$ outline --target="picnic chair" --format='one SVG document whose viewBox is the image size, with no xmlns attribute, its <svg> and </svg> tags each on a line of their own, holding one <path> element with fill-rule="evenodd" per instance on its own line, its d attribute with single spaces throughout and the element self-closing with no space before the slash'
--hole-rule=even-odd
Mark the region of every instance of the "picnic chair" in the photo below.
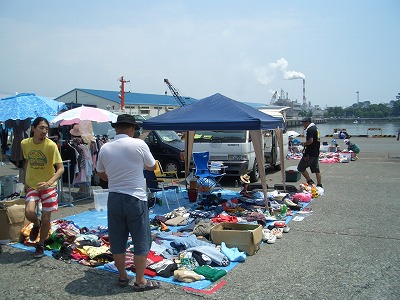
<svg viewBox="0 0 400 300">
<path fill-rule="evenodd" d="M 154 171 L 152 171 L 144 170 L 144 176 L 146 181 L 147 189 L 149 193 L 154 195 L 155 198 L 155 193 L 160 192 L 161 192 L 162 196 L 162 198 L 167 205 L 169 211 L 170 209 L 170 203 L 171 205 L 175 203 L 170 197 L 168 197 L 167 193 L 170 194 L 172 193 L 178 204 L 180 206 L 179 198 L 177 192 L 179 188 L 179 186 L 166 182 L 162 179 L 161 179 L 156 176 Z"/>
<path fill-rule="evenodd" d="M 155 176 L 159 179 L 169 183 L 172 184 L 178 185 L 180 191 L 179 177 L 176 171 L 172 171 L 166 172 L 168 171 L 163 171 L 163 169 L 160 162 L 157 159 L 156 161 L 156 169 L 154 170 Z"/>
<path fill-rule="evenodd" d="M 221 179 L 225 174 L 224 170 L 219 166 L 213 166 L 212 170 L 209 166 L 209 154 L 208 150 L 203 152 L 193 152 L 193 161 L 195 165 L 195 175 L 198 179 L 198 187 L 204 186 L 205 187 L 209 187 L 209 192 L 217 188 L 222 189 L 221 185 L 219 183 Z"/>
</svg>

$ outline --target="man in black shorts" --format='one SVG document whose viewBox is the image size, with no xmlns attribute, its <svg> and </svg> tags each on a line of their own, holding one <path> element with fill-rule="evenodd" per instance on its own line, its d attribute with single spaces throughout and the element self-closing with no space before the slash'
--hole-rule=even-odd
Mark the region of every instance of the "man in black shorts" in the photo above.
<svg viewBox="0 0 400 300">
<path fill-rule="evenodd" d="M 311 172 L 316 174 L 317 186 L 322 187 L 320 170 L 319 167 L 319 158 L 320 140 L 320 136 L 319 131 L 315 124 L 312 121 L 310 117 L 307 117 L 302 120 L 305 132 L 306 138 L 306 142 L 301 143 L 304 148 L 303 152 L 303 156 L 299 163 L 297 168 L 302 174 L 306 179 L 308 184 L 312 185 L 314 183 L 306 169 L 310 168 Z"/>
</svg>

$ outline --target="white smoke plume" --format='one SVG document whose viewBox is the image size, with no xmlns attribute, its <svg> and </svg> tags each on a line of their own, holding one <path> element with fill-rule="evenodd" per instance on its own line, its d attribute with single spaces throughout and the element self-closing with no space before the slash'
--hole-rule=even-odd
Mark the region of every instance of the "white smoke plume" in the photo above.
<svg viewBox="0 0 400 300">
<path fill-rule="evenodd" d="M 300 72 L 287 70 L 288 68 L 288 62 L 285 58 L 281 58 L 274 63 L 269 63 L 267 68 L 256 68 L 255 73 L 257 79 L 262 85 L 267 85 L 276 79 L 274 78 L 281 77 L 288 80 L 295 79 L 305 79 L 305 75 Z"/>
</svg>

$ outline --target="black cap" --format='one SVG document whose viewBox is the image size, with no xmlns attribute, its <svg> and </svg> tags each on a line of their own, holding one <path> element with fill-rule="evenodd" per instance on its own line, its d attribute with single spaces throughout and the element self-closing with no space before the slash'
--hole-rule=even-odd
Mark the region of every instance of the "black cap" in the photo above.
<svg viewBox="0 0 400 300">
<path fill-rule="evenodd" d="M 302 119 L 301 122 L 312 122 L 312 121 L 311 117 L 306 117 Z"/>
<path fill-rule="evenodd" d="M 136 128 L 138 128 L 138 125 L 136 123 L 134 116 L 133 116 L 129 114 L 120 114 L 122 115 L 118 115 L 117 121 L 115 123 L 111 123 L 111 125 L 114 129 L 116 125 L 121 124 L 130 124 L 134 126 Z"/>
</svg>

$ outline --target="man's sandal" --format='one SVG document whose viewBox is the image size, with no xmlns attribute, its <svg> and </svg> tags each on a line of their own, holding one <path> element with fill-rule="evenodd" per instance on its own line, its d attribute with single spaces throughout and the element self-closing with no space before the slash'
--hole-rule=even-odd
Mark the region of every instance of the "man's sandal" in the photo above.
<svg viewBox="0 0 400 300">
<path fill-rule="evenodd" d="M 140 284 L 135 282 L 133 288 L 135 292 L 142 292 L 151 290 L 160 288 L 161 285 L 159 281 L 153 281 L 147 280 L 147 283 L 145 284 Z"/>
<path fill-rule="evenodd" d="M 124 287 L 128 286 L 131 280 L 132 279 L 127 278 L 125 279 L 118 279 L 118 286 L 120 287 Z"/>
</svg>

